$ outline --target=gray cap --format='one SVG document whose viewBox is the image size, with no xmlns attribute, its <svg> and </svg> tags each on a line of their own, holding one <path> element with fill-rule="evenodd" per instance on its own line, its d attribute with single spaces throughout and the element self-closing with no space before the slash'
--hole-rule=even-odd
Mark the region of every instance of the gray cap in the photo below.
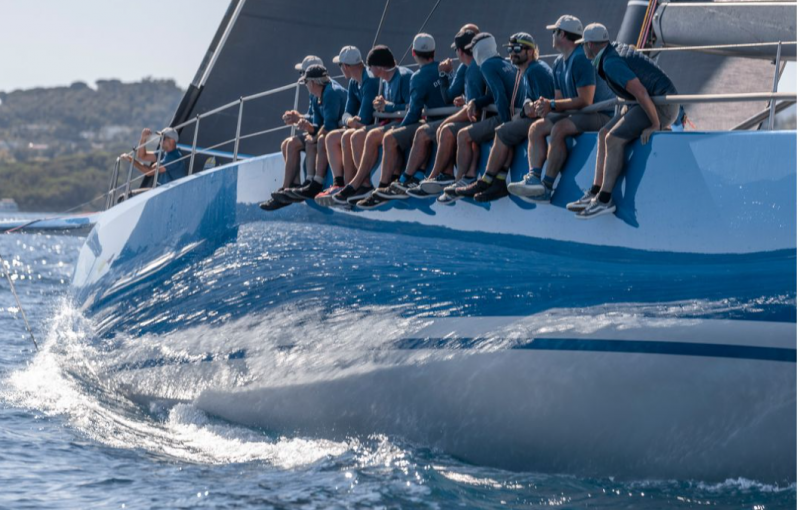
<svg viewBox="0 0 800 510">
<path fill-rule="evenodd" d="M 415 36 L 412 47 L 414 51 L 421 52 L 430 52 L 435 50 L 435 41 L 433 37 L 429 34 L 425 33 L 420 33 Z"/>
<path fill-rule="evenodd" d="M 312 65 L 324 65 L 323 60 L 319 57 L 313 55 L 309 55 L 304 58 L 302 62 L 295 65 L 295 70 L 302 72 L 304 72 Z"/>
<path fill-rule="evenodd" d="M 605 26 L 598 23 L 594 23 L 587 25 L 583 32 L 583 37 L 575 42 L 579 44 L 590 42 L 605 42 L 609 41 L 609 35 Z"/>
<path fill-rule="evenodd" d="M 342 64 L 353 65 L 358 64 L 362 62 L 362 58 L 360 50 L 354 46 L 344 46 L 340 51 L 339 55 L 334 57 L 332 61 L 335 64 Z"/>
<path fill-rule="evenodd" d="M 179 135 L 175 129 L 171 127 L 168 127 L 157 133 L 158 134 L 162 137 L 171 139 L 177 142 L 179 139 Z"/>
<path fill-rule="evenodd" d="M 559 29 L 566 32 L 579 35 L 583 35 L 583 27 L 581 21 L 577 17 L 570 15 L 563 15 L 552 25 L 545 27 L 549 30 L 554 30 Z"/>
</svg>

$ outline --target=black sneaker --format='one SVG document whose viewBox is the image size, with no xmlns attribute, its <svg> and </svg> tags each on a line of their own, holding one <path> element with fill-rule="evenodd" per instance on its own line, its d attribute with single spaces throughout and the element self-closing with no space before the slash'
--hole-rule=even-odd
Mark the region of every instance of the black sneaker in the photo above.
<svg viewBox="0 0 800 510">
<path fill-rule="evenodd" d="M 292 202 L 286 202 L 277 200 L 273 198 L 259 204 L 260 208 L 266 211 L 272 211 L 288 206 L 292 204 Z"/>
<path fill-rule="evenodd" d="M 477 194 L 487 190 L 491 185 L 482 179 L 479 179 L 474 182 L 466 187 L 457 188 L 453 191 L 455 195 L 461 197 L 466 197 L 470 198 L 475 196 Z"/>
<path fill-rule="evenodd" d="M 506 180 L 503 180 L 495 178 L 486 190 L 474 195 L 474 200 L 477 202 L 488 202 L 509 196 Z"/>
<path fill-rule="evenodd" d="M 377 193 L 376 189 L 371 195 L 359 201 L 355 205 L 362 209 L 373 209 L 389 201 L 381 197 Z M 384 188 L 378 188 L 381 189 L 386 189 Z"/>
<path fill-rule="evenodd" d="M 284 193 L 290 198 L 294 200 L 304 200 L 304 198 L 300 197 L 297 193 L 302 189 L 309 185 L 313 181 L 307 179 L 299 185 L 293 185 L 290 187 L 283 190 Z"/>
<path fill-rule="evenodd" d="M 372 195 L 375 190 L 371 185 L 362 185 L 357 189 L 351 197 L 347 199 L 347 204 L 354 205 L 360 200 L 367 198 Z"/>
<path fill-rule="evenodd" d="M 322 184 L 316 181 L 312 181 L 305 186 L 298 188 L 294 188 L 290 190 L 292 195 L 304 200 L 310 199 L 314 199 L 317 194 L 321 192 L 323 188 Z"/>
<path fill-rule="evenodd" d="M 408 198 L 407 192 L 408 188 L 406 188 L 404 184 L 400 184 L 398 180 L 385 187 L 376 189 L 375 192 L 379 197 L 388 200 L 393 200 L 400 199 L 404 200 Z"/>
<path fill-rule="evenodd" d="M 417 186 L 408 190 L 406 193 L 407 196 L 413 198 L 420 199 L 433 198 L 437 197 L 440 193 L 427 193 L 421 186 Z"/>
<path fill-rule="evenodd" d="M 352 197 L 356 192 L 355 188 L 351 185 L 347 185 L 332 196 L 332 199 L 335 203 L 343 205 L 348 203 L 348 199 Z"/>
</svg>

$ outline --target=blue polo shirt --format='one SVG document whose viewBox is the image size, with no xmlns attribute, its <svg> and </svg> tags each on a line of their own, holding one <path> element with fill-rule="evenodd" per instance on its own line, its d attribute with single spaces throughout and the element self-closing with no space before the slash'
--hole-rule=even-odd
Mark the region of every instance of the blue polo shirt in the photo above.
<svg viewBox="0 0 800 510">
<path fill-rule="evenodd" d="M 405 110 L 410 101 L 410 83 L 413 73 L 410 69 L 401 66 L 397 66 L 393 75 L 389 82 L 383 81 L 381 88 L 381 95 L 385 98 L 386 102 L 384 112 L 391 113 Z"/>
<path fill-rule="evenodd" d="M 482 74 L 490 94 L 480 97 L 475 100 L 475 105 L 480 108 L 484 108 L 493 102 L 496 106 L 498 110 L 498 115 L 503 123 L 507 122 L 511 119 L 510 108 L 510 99 L 513 93 L 515 82 L 516 70 L 513 64 L 508 60 L 496 55 L 484 61 L 480 68 Z"/>
<path fill-rule="evenodd" d="M 555 81 L 552 69 L 548 64 L 540 60 L 530 62 L 526 69 L 521 81 L 520 88 L 525 93 L 518 93 L 515 103 L 515 107 L 521 108 L 528 99 L 535 101 L 542 97 L 549 99 L 555 99 Z M 524 110 L 519 115 L 525 117 Z"/>
<path fill-rule="evenodd" d="M 570 56 L 565 59 L 561 55 L 556 59 L 553 70 L 556 86 L 556 90 L 560 91 L 564 99 L 578 98 L 578 89 L 588 86 L 595 85 L 595 90 L 592 103 L 598 103 L 616 97 L 603 79 L 599 78 L 596 70 L 579 45 L 573 51 Z M 613 115 L 614 108 L 599 113 Z"/>
<path fill-rule="evenodd" d="M 164 153 L 158 165 L 165 167 L 165 173 L 158 173 L 158 184 L 163 185 L 176 180 L 188 176 L 187 165 L 187 160 L 178 161 L 182 156 L 180 150 L 176 149 L 172 151 Z"/>
<path fill-rule="evenodd" d="M 603 50 L 598 67 L 598 73 L 607 83 L 611 89 L 617 96 L 630 100 L 636 99 L 625 87 L 630 80 L 638 78 L 646 90 L 649 96 L 658 96 L 670 94 L 677 94 L 677 90 L 669 78 L 658 66 L 653 60 L 629 46 L 624 44 L 615 42 L 609 45 Z"/>
<path fill-rule="evenodd" d="M 361 83 L 354 79 L 350 80 L 348 86 L 348 94 L 345 108 L 345 112 L 353 116 L 358 116 L 361 120 L 362 124 L 369 125 L 373 123 L 373 117 L 374 109 L 372 104 L 375 97 L 378 95 L 380 82 L 379 78 L 371 77 L 365 68 L 362 72 Z"/>
<path fill-rule="evenodd" d="M 434 61 L 420 67 L 412 76 L 410 82 L 410 94 L 411 98 L 408 110 L 401 124 L 403 126 L 418 123 L 421 119 L 423 107 L 428 109 L 435 108 L 440 108 L 447 105 L 439 90 L 439 83 L 438 68 L 439 62 Z"/>
<path fill-rule="evenodd" d="M 475 59 L 474 58 L 468 67 L 467 67 L 465 75 L 465 94 L 467 101 L 485 96 L 487 93 L 487 89 L 485 80 L 480 68 Z"/>
<path fill-rule="evenodd" d="M 461 63 L 452 77 L 452 83 L 450 82 L 451 76 L 446 75 L 439 78 L 439 87 L 442 97 L 446 104 L 451 104 L 455 98 L 464 94 L 465 86 L 465 79 L 467 68 L 463 63 Z"/>
<path fill-rule="evenodd" d="M 312 123 L 315 127 L 315 134 L 322 127 L 328 131 L 336 130 L 344 112 L 347 98 L 347 90 L 334 80 L 330 80 L 324 87 L 321 100 L 316 100 L 312 103 L 314 118 Z"/>
</svg>

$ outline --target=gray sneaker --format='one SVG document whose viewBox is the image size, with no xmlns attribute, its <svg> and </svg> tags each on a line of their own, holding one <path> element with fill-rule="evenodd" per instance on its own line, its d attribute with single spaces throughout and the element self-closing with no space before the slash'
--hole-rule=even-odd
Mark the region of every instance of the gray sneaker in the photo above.
<svg viewBox="0 0 800 510">
<path fill-rule="evenodd" d="M 585 210 L 589 205 L 596 195 L 592 194 L 590 190 L 587 190 L 583 196 L 579 200 L 572 202 L 568 203 L 566 207 L 569 211 L 575 212 L 579 212 Z"/>
<path fill-rule="evenodd" d="M 475 182 L 477 178 L 467 178 L 465 177 L 444 188 L 442 194 L 437 199 L 437 203 L 444 204 L 452 204 L 461 197 L 455 194 L 455 189 L 468 186 Z"/>
<path fill-rule="evenodd" d="M 455 183 L 454 177 L 446 174 L 440 174 L 434 179 L 424 179 L 419 186 L 422 190 L 429 194 L 438 194 L 442 192 L 444 188 Z"/>
<path fill-rule="evenodd" d="M 583 211 L 576 213 L 576 218 L 583 219 L 589 219 L 608 214 L 612 214 L 616 211 L 616 207 L 612 199 L 607 203 L 602 203 L 595 197 Z"/>
<path fill-rule="evenodd" d="M 537 177 L 531 172 L 529 172 L 522 181 L 508 184 L 508 192 L 513 195 L 521 197 L 538 197 L 545 194 L 546 189 L 539 177 Z"/>
</svg>

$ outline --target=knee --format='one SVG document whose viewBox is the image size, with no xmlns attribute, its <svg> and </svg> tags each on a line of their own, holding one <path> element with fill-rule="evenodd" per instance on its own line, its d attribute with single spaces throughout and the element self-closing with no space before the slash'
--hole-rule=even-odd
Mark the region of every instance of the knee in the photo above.
<svg viewBox="0 0 800 510">
<path fill-rule="evenodd" d="M 529 132 L 529 136 L 532 138 L 542 138 L 546 137 L 549 133 L 547 122 L 543 119 L 539 119 L 531 125 Z"/>
<path fill-rule="evenodd" d="M 462 129 L 462 130 L 458 132 L 457 139 L 459 145 L 468 144 L 470 144 L 472 141 L 471 137 L 467 129 Z"/>
<path fill-rule="evenodd" d="M 424 128 L 420 128 L 415 132 L 414 143 L 427 143 L 431 140 L 427 132 Z"/>
<path fill-rule="evenodd" d="M 397 146 L 397 141 L 395 137 L 393 132 L 390 132 L 386 134 L 386 135 L 383 139 L 383 144 L 385 148 L 396 148 Z"/>
<path fill-rule="evenodd" d="M 560 142 L 565 140 L 571 134 L 569 129 L 562 124 L 556 124 L 551 132 L 551 138 Z"/>
</svg>

